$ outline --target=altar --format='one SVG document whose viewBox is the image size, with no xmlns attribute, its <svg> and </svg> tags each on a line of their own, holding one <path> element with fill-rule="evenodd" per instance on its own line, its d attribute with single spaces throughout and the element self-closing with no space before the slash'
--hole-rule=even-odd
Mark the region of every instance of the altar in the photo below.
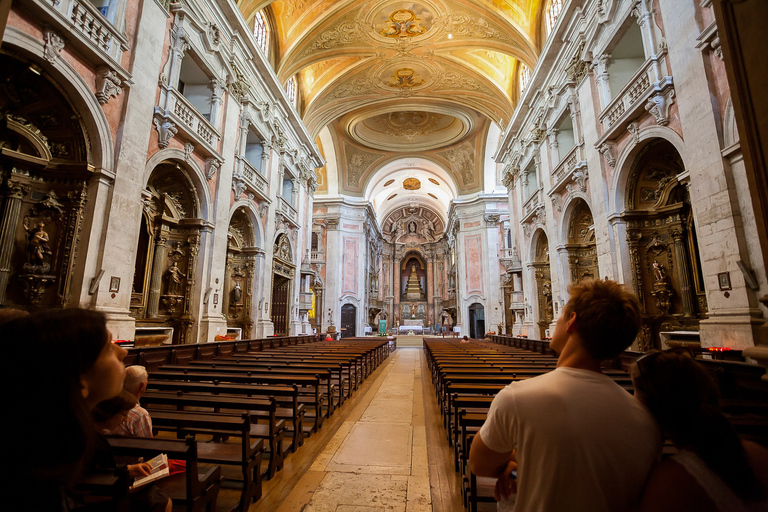
<svg viewBox="0 0 768 512">
<path fill-rule="evenodd" d="M 405 319 L 399 327 L 398 332 L 402 334 L 403 333 L 407 333 L 412 330 L 414 334 L 423 334 L 423 330 L 424 328 L 422 319 Z"/>
</svg>

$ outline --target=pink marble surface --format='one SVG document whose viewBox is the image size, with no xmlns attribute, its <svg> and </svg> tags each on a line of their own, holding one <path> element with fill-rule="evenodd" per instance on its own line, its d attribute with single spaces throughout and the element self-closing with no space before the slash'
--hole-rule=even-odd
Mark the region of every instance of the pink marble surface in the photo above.
<svg viewBox="0 0 768 512">
<path fill-rule="evenodd" d="M 472 235 L 470 236 L 465 236 L 465 263 L 467 271 L 467 279 L 466 283 L 467 295 L 477 293 L 482 295 L 483 293 L 482 244 L 482 240 L 481 235 Z"/>
<path fill-rule="evenodd" d="M 343 256 L 342 285 L 342 293 L 349 293 L 357 295 L 357 282 L 358 240 L 355 238 L 344 237 L 343 242 L 344 251 Z"/>
</svg>

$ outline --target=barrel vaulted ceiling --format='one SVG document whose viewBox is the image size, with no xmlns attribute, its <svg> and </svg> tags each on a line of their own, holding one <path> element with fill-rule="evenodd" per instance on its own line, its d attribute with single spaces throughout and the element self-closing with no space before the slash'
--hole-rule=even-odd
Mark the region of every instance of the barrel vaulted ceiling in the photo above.
<svg viewBox="0 0 768 512">
<path fill-rule="evenodd" d="M 299 110 L 307 128 L 315 138 L 326 128 L 332 133 L 334 159 L 321 172 L 337 172 L 335 181 L 340 193 L 364 197 L 370 190 L 380 194 L 393 171 L 406 177 L 409 163 L 414 177 L 428 183 L 428 174 L 418 175 L 423 165 L 413 166 L 414 159 L 432 162 L 452 183 L 431 197 L 456 196 L 481 191 L 484 181 L 482 174 L 490 125 L 505 126 L 513 112 L 519 92 L 516 85 L 519 61 L 533 68 L 540 44 L 542 0 L 424 0 L 409 2 L 385 0 L 240 0 L 237 4 L 249 24 L 259 10 L 266 8 L 276 40 L 272 47 L 275 70 L 282 83 L 295 75 L 298 81 Z M 408 201 L 418 200 L 420 192 L 400 193 Z M 435 201 L 423 192 L 425 202 Z"/>
</svg>

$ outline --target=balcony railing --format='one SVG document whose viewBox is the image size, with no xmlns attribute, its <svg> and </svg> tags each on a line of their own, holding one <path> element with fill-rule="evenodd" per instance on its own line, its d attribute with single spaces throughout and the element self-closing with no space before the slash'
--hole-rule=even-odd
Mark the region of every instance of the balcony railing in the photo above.
<svg viewBox="0 0 768 512">
<path fill-rule="evenodd" d="M 205 146 L 207 150 L 213 154 L 218 155 L 217 149 L 221 135 L 206 118 L 193 106 L 189 102 L 179 91 L 174 88 L 167 88 L 168 99 L 168 111 L 177 123 L 177 128 L 182 131 L 189 137 Z"/>
<path fill-rule="evenodd" d="M 284 215 L 290 221 L 298 226 L 298 213 L 291 204 L 282 197 L 278 197 L 278 211 Z"/>
<path fill-rule="evenodd" d="M 121 67 L 123 53 L 128 50 L 128 41 L 124 34 L 107 20 L 95 6 L 87 0 L 27 0 L 19 5 L 33 12 L 40 23 L 62 33 L 68 44 L 80 51 L 94 65 L 106 65 L 117 72 L 121 79 L 125 80 L 130 78 L 129 73 Z"/>
<path fill-rule="evenodd" d="M 554 185 L 559 183 L 576 167 L 578 160 L 576 152 L 577 153 L 578 146 L 574 146 L 565 156 L 552 173 Z"/>
<path fill-rule="evenodd" d="M 243 177 L 246 181 L 253 189 L 266 197 L 267 193 L 268 183 L 265 177 L 247 160 L 243 158 L 242 160 L 243 166 L 242 171 Z"/>
<path fill-rule="evenodd" d="M 598 120 L 602 123 L 604 131 L 598 145 L 604 141 L 615 136 L 615 130 L 623 128 L 627 122 L 639 116 L 647 108 L 646 104 L 651 97 L 657 94 L 665 94 L 672 86 L 672 78 L 664 75 L 660 70 L 666 69 L 665 59 L 667 54 L 663 50 L 660 54 L 650 57 L 637 71 L 615 96 L 599 115 Z"/>
</svg>

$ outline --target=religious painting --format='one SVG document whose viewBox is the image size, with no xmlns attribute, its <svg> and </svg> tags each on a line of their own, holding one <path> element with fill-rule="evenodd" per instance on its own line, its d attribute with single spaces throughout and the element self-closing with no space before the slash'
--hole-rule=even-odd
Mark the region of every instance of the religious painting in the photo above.
<svg viewBox="0 0 768 512">
<path fill-rule="evenodd" d="M 408 178 L 404 180 L 403 184 L 403 188 L 407 190 L 417 190 L 421 188 L 421 182 L 416 178 Z"/>
</svg>

